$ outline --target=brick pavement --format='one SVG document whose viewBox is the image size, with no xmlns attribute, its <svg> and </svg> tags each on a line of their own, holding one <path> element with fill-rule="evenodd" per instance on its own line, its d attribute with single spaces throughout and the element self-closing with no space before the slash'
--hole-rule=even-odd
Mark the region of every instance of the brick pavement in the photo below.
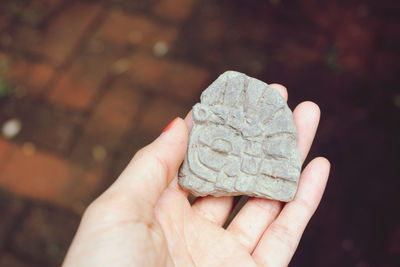
<svg viewBox="0 0 400 267">
<path fill-rule="evenodd" d="M 11 140 L 0 138 L 0 211 L 2 218 L 0 228 L 0 266 L 52 266 L 60 264 L 86 206 L 115 178 L 137 149 L 150 142 L 170 120 L 177 116 L 184 116 L 195 98 L 210 80 L 209 71 L 190 62 L 173 59 L 168 55 L 180 31 L 180 24 L 189 16 L 195 1 L 163 1 L 146 5 L 123 3 L 80 1 L 45 0 L 17 2 L 7 1 L 0 3 L 0 75 L 7 83 L 0 95 L 0 123 L 14 117 L 22 122 L 21 132 Z M 177 14 L 174 10 L 174 5 L 181 2 L 182 6 Z"/>
<path fill-rule="evenodd" d="M 372 84 L 371 74 L 375 74 L 375 80 L 392 81 L 400 64 L 392 55 L 397 43 L 390 36 L 399 29 L 382 22 L 383 12 L 380 8 L 372 11 L 371 0 L 353 6 L 335 1 L 329 2 L 329 8 L 324 8 L 313 1 L 252 1 L 170 0 L 132 1 L 125 0 L 79 1 L 55 0 L 1 0 L 0 5 L 0 125 L 14 117 L 22 122 L 21 132 L 12 139 L 0 138 L 0 266 L 52 266 L 60 264 L 86 206 L 112 182 L 136 151 L 153 140 L 168 122 L 177 116 L 183 116 L 197 100 L 202 90 L 224 70 L 235 69 L 269 82 L 284 81 L 290 89 L 289 105 L 306 98 L 317 99 L 327 111 L 316 149 L 325 147 L 333 132 L 339 137 L 346 133 L 335 128 L 339 120 L 335 114 L 342 114 L 340 125 L 351 125 L 366 114 L 363 108 L 342 100 L 355 97 L 349 93 L 354 84 Z M 317 219 L 314 224 L 319 225 L 305 237 L 308 254 L 324 255 L 322 249 L 340 248 L 341 253 L 327 255 L 338 264 L 363 262 L 364 254 L 348 256 L 340 247 L 344 238 L 340 230 L 326 235 L 327 226 L 321 226 L 323 221 Z M 317 237 L 326 236 L 335 243 L 331 246 Z M 296 263 L 302 266 L 309 266 L 307 259 L 303 258 Z M 338 212 L 338 205 L 346 206 L 344 202 L 334 202 L 333 208 Z M 321 265 L 324 256 L 313 257 Z M 324 207 L 321 212 L 326 217 L 329 209 Z M 369 96 L 381 96 L 370 89 Z M 340 225 L 342 221 L 336 217 L 331 220 Z M 342 105 L 328 105 L 333 101 L 339 101 Z M 309 243 L 317 243 L 322 244 L 320 249 Z"/>
</svg>

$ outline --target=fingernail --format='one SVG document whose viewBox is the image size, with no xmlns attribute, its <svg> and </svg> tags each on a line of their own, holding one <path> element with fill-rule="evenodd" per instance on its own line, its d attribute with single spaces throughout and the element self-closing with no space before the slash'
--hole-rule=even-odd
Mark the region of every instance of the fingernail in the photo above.
<svg viewBox="0 0 400 267">
<path fill-rule="evenodd" d="M 162 132 L 163 133 L 167 132 L 173 125 L 174 125 L 175 121 L 179 118 L 177 117 L 169 123 Z"/>
</svg>

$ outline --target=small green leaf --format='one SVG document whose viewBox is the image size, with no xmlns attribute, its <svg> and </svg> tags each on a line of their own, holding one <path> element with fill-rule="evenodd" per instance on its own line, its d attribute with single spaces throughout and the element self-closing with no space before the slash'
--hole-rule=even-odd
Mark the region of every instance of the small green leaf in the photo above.
<svg viewBox="0 0 400 267">
<path fill-rule="evenodd" d="M 0 76 L 0 98 L 7 97 L 11 95 L 12 91 L 12 87 L 9 82 L 5 78 Z"/>
</svg>

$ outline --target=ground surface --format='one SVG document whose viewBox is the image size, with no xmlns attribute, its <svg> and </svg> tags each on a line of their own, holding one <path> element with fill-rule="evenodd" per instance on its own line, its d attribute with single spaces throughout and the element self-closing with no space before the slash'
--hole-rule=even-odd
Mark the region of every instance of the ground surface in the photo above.
<svg viewBox="0 0 400 267">
<path fill-rule="evenodd" d="M 280 82 L 289 88 L 289 104 L 292 108 L 302 100 L 313 100 L 321 106 L 322 120 L 311 155 L 324 155 L 332 161 L 332 171 L 326 194 L 316 215 L 311 222 L 291 266 L 394 266 L 399 263 L 400 247 L 400 226 L 398 202 L 399 175 L 400 97 L 400 22 L 398 1 L 350 1 L 222 0 L 137 0 L 82 1 L 58 0 L 1 0 L 0 5 L 0 126 L 13 117 L 21 122 L 22 130 L 13 138 L 0 137 L 0 266 L 55 266 L 60 264 L 76 229 L 85 206 L 112 182 L 137 149 L 149 143 L 174 116 L 183 116 L 198 99 L 200 92 L 223 71 L 230 69 L 240 71 L 267 82 Z"/>
</svg>

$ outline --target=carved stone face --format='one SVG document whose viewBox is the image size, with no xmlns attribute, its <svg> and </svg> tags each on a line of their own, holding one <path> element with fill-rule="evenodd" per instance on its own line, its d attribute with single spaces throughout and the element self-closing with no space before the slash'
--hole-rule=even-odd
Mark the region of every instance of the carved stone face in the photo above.
<svg viewBox="0 0 400 267">
<path fill-rule="evenodd" d="M 179 174 L 180 184 L 185 188 L 191 190 L 194 194 L 203 195 L 211 194 L 216 196 L 244 194 L 287 201 L 292 198 L 296 190 L 301 163 L 298 151 L 296 147 L 297 135 L 290 110 L 283 99 L 276 90 L 257 80 L 236 72 L 226 72 L 217 79 L 201 96 L 201 103 L 196 104 L 193 108 L 193 116 L 194 126 L 190 136 L 188 152 Z"/>
</svg>

